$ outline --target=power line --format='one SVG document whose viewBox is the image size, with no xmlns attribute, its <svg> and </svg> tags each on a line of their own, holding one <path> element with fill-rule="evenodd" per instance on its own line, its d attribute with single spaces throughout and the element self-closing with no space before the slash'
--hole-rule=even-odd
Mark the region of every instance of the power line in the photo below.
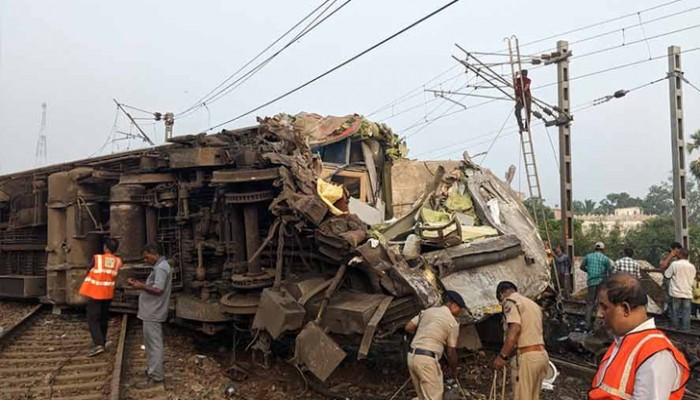
<svg viewBox="0 0 700 400">
<path fill-rule="evenodd" d="M 145 109 L 140 108 L 123 103 L 120 103 L 123 107 L 131 109 L 142 112 L 144 113 L 153 115 L 157 113 L 154 112 L 145 110 Z"/>
<path fill-rule="evenodd" d="M 435 112 L 441 107 L 447 103 L 441 102 L 429 112 L 425 113 L 424 117 L 411 124 L 410 127 L 414 127 L 419 126 L 424 123 L 426 124 L 417 131 L 407 134 L 405 133 L 414 128 L 404 129 L 398 129 L 397 132 L 404 132 L 403 138 L 406 139 L 416 134 L 430 125 L 436 120 L 434 119 L 428 121 L 428 115 L 431 115 Z M 464 85 L 460 86 L 457 90 L 461 90 L 468 86 L 470 82 L 477 78 L 474 76 L 467 81 Z M 445 113 L 450 111 L 457 104 L 453 104 L 445 110 Z M 430 102 L 438 100 L 435 96 Z M 428 91 L 424 91 L 425 94 Z"/>
<path fill-rule="evenodd" d="M 693 29 L 696 29 L 700 27 L 700 23 L 695 25 L 689 26 L 649 37 L 645 37 L 641 39 L 627 43 L 616 45 L 593 51 L 581 55 L 577 55 L 570 57 L 573 59 L 578 59 L 593 55 L 599 54 L 605 52 L 612 50 L 645 42 L 678 33 Z"/>
<path fill-rule="evenodd" d="M 686 0 L 675 0 L 667 2 L 661 4 L 620 16 L 611 18 L 600 22 L 589 25 L 564 32 L 552 35 L 547 37 L 523 44 L 519 47 L 526 47 L 538 43 L 574 33 L 589 29 L 609 23 L 635 16 L 641 13 L 643 13 L 661 8 L 684 1 Z"/>
<path fill-rule="evenodd" d="M 422 103 L 420 104 L 414 105 L 404 109 L 398 112 L 392 112 L 392 115 L 388 117 L 381 120 L 381 122 L 385 122 L 389 120 L 397 117 L 413 110 L 424 106 L 426 104 Z M 460 73 L 447 80 L 441 82 L 437 85 L 441 85 L 452 80 L 453 81 L 462 76 L 463 76 L 463 73 Z M 415 95 L 411 96 L 413 98 L 417 97 L 418 95 L 425 94 L 426 89 L 423 85 L 421 92 L 419 92 Z M 429 104 L 438 100 L 437 97 L 428 101 Z M 367 116 L 368 118 L 371 114 Z"/>
<path fill-rule="evenodd" d="M 208 130 L 215 129 L 224 125 L 235 121 L 253 113 L 278 101 L 308 86 L 330 74 L 361 57 L 395 38 L 453 5 L 461 0 L 452 0 L 452 1 L 409 25 L 383 40 L 341 63 L 318 76 L 295 88 L 290 90 L 263 104 L 235 117 L 209 128 Z"/>
<path fill-rule="evenodd" d="M 591 51 L 590 52 L 572 56 L 571 59 L 579 59 L 590 56 L 595 55 L 613 50 L 617 50 L 626 47 L 632 46 L 644 42 L 648 43 L 648 41 L 675 34 L 694 29 L 700 28 L 700 23 L 682 28 L 658 34 L 650 37 L 646 37 L 630 42 L 611 46 Z M 530 68 L 530 70 L 535 70 L 547 66 L 543 64 L 541 65 Z M 508 77 L 508 74 L 499 74 L 498 76 L 504 78 Z M 694 9 L 700 8 L 698 7 Z"/>
<path fill-rule="evenodd" d="M 400 96 L 394 100 L 376 109 L 370 113 L 365 116 L 370 117 L 380 112 L 390 108 L 394 105 L 404 100 L 404 98 L 411 98 L 416 96 L 409 96 L 417 91 L 419 96 L 422 92 L 424 87 L 443 76 L 450 72 L 459 67 L 458 65 L 454 65 L 449 68 L 443 71 L 422 85 L 415 88 Z M 445 81 L 448 81 L 462 75 L 462 72 L 461 72 Z M 440 83 L 444 83 L 444 81 Z"/>
<path fill-rule="evenodd" d="M 600 74 L 609 72 L 645 63 L 659 59 L 668 57 L 664 54 L 646 59 L 644 59 L 624 64 L 619 65 L 604 69 L 585 74 L 570 78 L 569 81 L 581 79 L 593 76 Z M 533 90 L 551 86 L 558 84 L 560 82 L 556 81 L 533 88 Z M 700 47 L 693 48 L 681 51 L 680 54 L 692 52 L 700 50 Z"/>
<path fill-rule="evenodd" d="M 182 114 L 200 106 L 209 96 L 232 79 L 274 46 L 296 29 L 331 0 L 326 0 L 300 20 L 293 26 L 256 55 L 215 87 L 191 106 L 177 114 L 177 115 Z"/>
<path fill-rule="evenodd" d="M 681 75 L 680 78 L 686 83 L 698 92 L 700 93 L 700 88 L 699 88 L 691 82 L 683 75 Z"/>
<path fill-rule="evenodd" d="M 224 97 L 242 85 L 266 66 L 270 62 L 286 49 L 324 22 L 352 1 L 353 0 L 347 0 L 335 9 L 329 14 L 319 21 L 316 22 L 320 15 L 312 21 L 309 24 L 302 32 L 288 42 L 284 47 L 273 54 L 254 68 L 216 93 L 208 100 L 201 104 L 210 104 Z M 325 13 L 328 9 L 327 7 L 321 14 Z M 332 3 L 329 7 L 330 7 L 334 4 Z"/>
<path fill-rule="evenodd" d="M 489 147 L 486 151 L 479 165 L 482 165 L 485 161 L 488 156 L 489 153 L 494 146 L 499 137 L 503 131 L 512 114 L 514 110 L 514 108 L 512 108 L 508 113 L 499 131 L 494 138 Z"/>
<path fill-rule="evenodd" d="M 430 150 L 419 153 L 415 155 L 416 157 L 433 153 L 456 146 L 471 142 L 477 139 L 490 136 L 498 132 L 494 130 L 484 134 L 478 135 L 468 139 L 452 143 Z M 601 97 L 581 104 L 573 108 L 571 112 L 580 112 L 605 103 L 597 101 L 605 97 Z M 667 79 L 667 77 L 664 77 L 632 88 L 624 92 L 627 94 L 658 83 Z M 519 128 L 513 128 L 515 129 L 506 130 L 507 134 L 503 135 L 502 137 L 510 136 L 516 133 L 519 133 Z M 483 141 L 470 146 L 472 148 L 481 144 L 489 143 L 491 139 Z M 439 157 L 454 150 L 448 150 L 448 152 L 442 152 L 432 157 Z M 533 126 L 545 125 L 541 121 L 533 124 Z M 551 145 L 553 149 L 553 142 L 550 141 Z"/>
<path fill-rule="evenodd" d="M 628 29 L 636 27 L 643 25 L 639 23 L 635 23 L 635 24 L 627 26 L 591 36 L 581 39 L 569 42 L 570 46 L 576 44 L 578 44 L 602 37 L 617 33 L 621 31 L 623 32 Z M 666 19 L 670 18 L 700 9 L 700 6 L 697 6 L 677 12 L 669 14 L 664 15 L 644 22 L 646 25 Z M 553 50 L 556 50 L 556 47 L 547 49 L 545 52 Z"/>
<path fill-rule="evenodd" d="M 110 140 L 114 134 L 117 128 L 118 119 L 120 114 L 120 110 L 118 106 L 116 106 L 115 109 L 115 115 L 113 124 L 111 129 L 105 140 L 101 146 L 87 157 L 87 158 L 91 158 L 96 155 L 100 153 L 110 142 Z"/>
<path fill-rule="evenodd" d="M 621 20 L 655 10 L 669 6 L 686 0 L 674 0 L 623 15 L 611 18 L 595 23 L 563 32 L 522 44 L 521 48 L 573 33 L 583 31 L 613 22 Z M 415 97 L 419 95 L 422 88 L 429 83 L 444 75 L 459 66 L 454 66 L 433 77 L 432 79 L 390 102 L 368 114 L 367 118 L 376 114 L 400 103 L 406 99 Z M 571 42 L 571 44 L 579 43 L 614 33 L 632 27 L 640 25 L 638 23 L 633 25 L 616 29 L 612 31 Z M 647 24 L 696 10 L 700 7 L 695 7 L 647 21 Z M 549 48 L 540 52 L 545 52 L 553 50 L 557 48 Z"/>
<path fill-rule="evenodd" d="M 667 55 L 660 55 L 649 59 L 645 59 L 633 62 L 612 67 L 582 75 L 570 78 L 569 81 L 585 78 L 608 72 L 641 64 L 658 59 L 667 57 Z M 427 123 L 431 123 L 439 119 L 449 116 L 497 101 L 498 100 L 493 100 L 481 103 L 474 106 L 438 117 L 433 120 L 426 121 Z M 660 80 L 654 81 L 629 90 L 629 92 L 640 89 L 665 79 L 666 78 L 661 78 Z M 558 84 L 558 82 L 553 82 L 533 88 L 533 90 Z M 681 53 L 691 52 L 700 50 L 700 47 L 699 47 L 681 51 Z M 423 123 L 418 123 L 411 126 L 404 131 L 415 129 Z M 577 111 L 585 110 L 598 104 L 591 104 Z M 426 154 L 425 152 L 416 155 Z"/>
</svg>

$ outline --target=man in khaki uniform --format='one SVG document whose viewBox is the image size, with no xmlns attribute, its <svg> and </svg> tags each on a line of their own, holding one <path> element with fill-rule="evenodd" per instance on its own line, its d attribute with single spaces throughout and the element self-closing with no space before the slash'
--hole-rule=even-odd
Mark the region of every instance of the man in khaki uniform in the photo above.
<svg viewBox="0 0 700 400">
<path fill-rule="evenodd" d="M 459 334 L 459 324 L 455 317 L 466 307 L 463 298 L 457 292 L 447 291 L 443 298 L 443 305 L 439 307 L 433 307 L 425 310 L 408 322 L 405 328 L 407 332 L 415 335 L 411 343 L 411 349 L 408 355 L 408 367 L 414 387 L 418 395 L 415 399 L 422 400 L 443 400 L 443 376 L 439 361 L 446 345 L 447 347 L 447 361 L 453 378 L 457 380 L 457 365 L 458 361 L 456 348 Z"/>
<path fill-rule="evenodd" d="M 517 287 L 511 281 L 501 281 L 497 287 L 497 298 L 502 304 L 506 327 L 504 344 L 494 362 L 494 368 L 503 369 L 507 361 L 512 357 L 511 366 L 511 380 L 513 384 L 514 400 L 539 400 L 542 384 L 548 368 L 549 358 L 544 346 L 543 334 L 542 315 L 541 309 L 536 303 L 517 292 Z"/>
</svg>

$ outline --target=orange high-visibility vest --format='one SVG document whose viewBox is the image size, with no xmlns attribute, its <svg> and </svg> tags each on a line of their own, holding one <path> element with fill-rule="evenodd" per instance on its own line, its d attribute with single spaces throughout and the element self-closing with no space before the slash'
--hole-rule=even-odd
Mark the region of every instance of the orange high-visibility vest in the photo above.
<svg viewBox="0 0 700 400">
<path fill-rule="evenodd" d="M 614 342 L 609 348 L 605 355 L 593 380 L 592 388 L 587 395 L 590 400 L 612 399 L 617 400 L 629 400 L 633 398 L 635 378 L 637 369 L 650 357 L 661 351 L 669 350 L 682 369 L 681 387 L 670 395 L 669 400 L 682 399 L 690 373 L 689 365 L 681 352 L 674 346 L 663 332 L 657 329 L 650 329 L 629 334 L 624 337 L 617 353 L 606 370 L 605 366 L 610 358 L 615 346 Z"/>
<path fill-rule="evenodd" d="M 81 286 L 79 293 L 84 296 L 97 300 L 105 300 L 112 299 L 114 295 L 115 281 L 119 269 L 122 265 L 122 259 L 111 254 L 99 254 L 94 256 L 94 263 L 93 267 L 89 272 Z"/>
</svg>

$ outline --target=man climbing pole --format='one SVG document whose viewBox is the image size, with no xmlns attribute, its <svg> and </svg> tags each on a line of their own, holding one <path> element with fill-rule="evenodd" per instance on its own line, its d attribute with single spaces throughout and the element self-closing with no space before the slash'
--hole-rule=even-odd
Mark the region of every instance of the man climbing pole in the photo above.
<svg viewBox="0 0 700 400">
<path fill-rule="evenodd" d="M 530 89 L 531 81 L 528 77 L 528 70 L 521 70 L 521 76 L 516 75 L 514 82 L 515 96 L 516 103 L 515 108 L 515 116 L 521 133 L 522 132 L 529 128 L 531 117 L 531 107 L 532 99 Z M 523 123 L 521 112 L 525 106 L 527 115 L 525 125 Z"/>
</svg>

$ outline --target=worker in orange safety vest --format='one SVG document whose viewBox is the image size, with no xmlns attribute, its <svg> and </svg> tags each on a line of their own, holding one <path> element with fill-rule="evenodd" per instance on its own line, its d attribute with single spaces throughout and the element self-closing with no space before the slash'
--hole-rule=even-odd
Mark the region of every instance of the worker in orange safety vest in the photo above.
<svg viewBox="0 0 700 400">
<path fill-rule="evenodd" d="M 689 365 L 683 355 L 661 330 L 657 329 L 653 318 L 648 318 L 646 310 L 647 296 L 639 281 L 631 275 L 622 273 L 614 275 L 602 284 L 598 296 L 599 302 L 598 315 L 604 322 L 605 326 L 615 339 L 600 363 L 588 395 L 589 400 L 610 399 L 620 399 L 629 400 L 638 399 L 651 400 L 682 399 L 690 373 Z"/>
<path fill-rule="evenodd" d="M 94 255 L 91 267 L 78 293 L 88 298 L 86 310 L 88 324 L 93 343 L 93 347 L 88 356 L 94 356 L 104 352 L 106 347 L 111 343 L 107 341 L 107 333 L 109 313 L 109 308 L 114 295 L 116 277 L 122 265 L 122 260 L 114 254 L 119 246 L 119 242 L 112 238 L 106 238 L 103 243 L 103 254 Z"/>
</svg>

